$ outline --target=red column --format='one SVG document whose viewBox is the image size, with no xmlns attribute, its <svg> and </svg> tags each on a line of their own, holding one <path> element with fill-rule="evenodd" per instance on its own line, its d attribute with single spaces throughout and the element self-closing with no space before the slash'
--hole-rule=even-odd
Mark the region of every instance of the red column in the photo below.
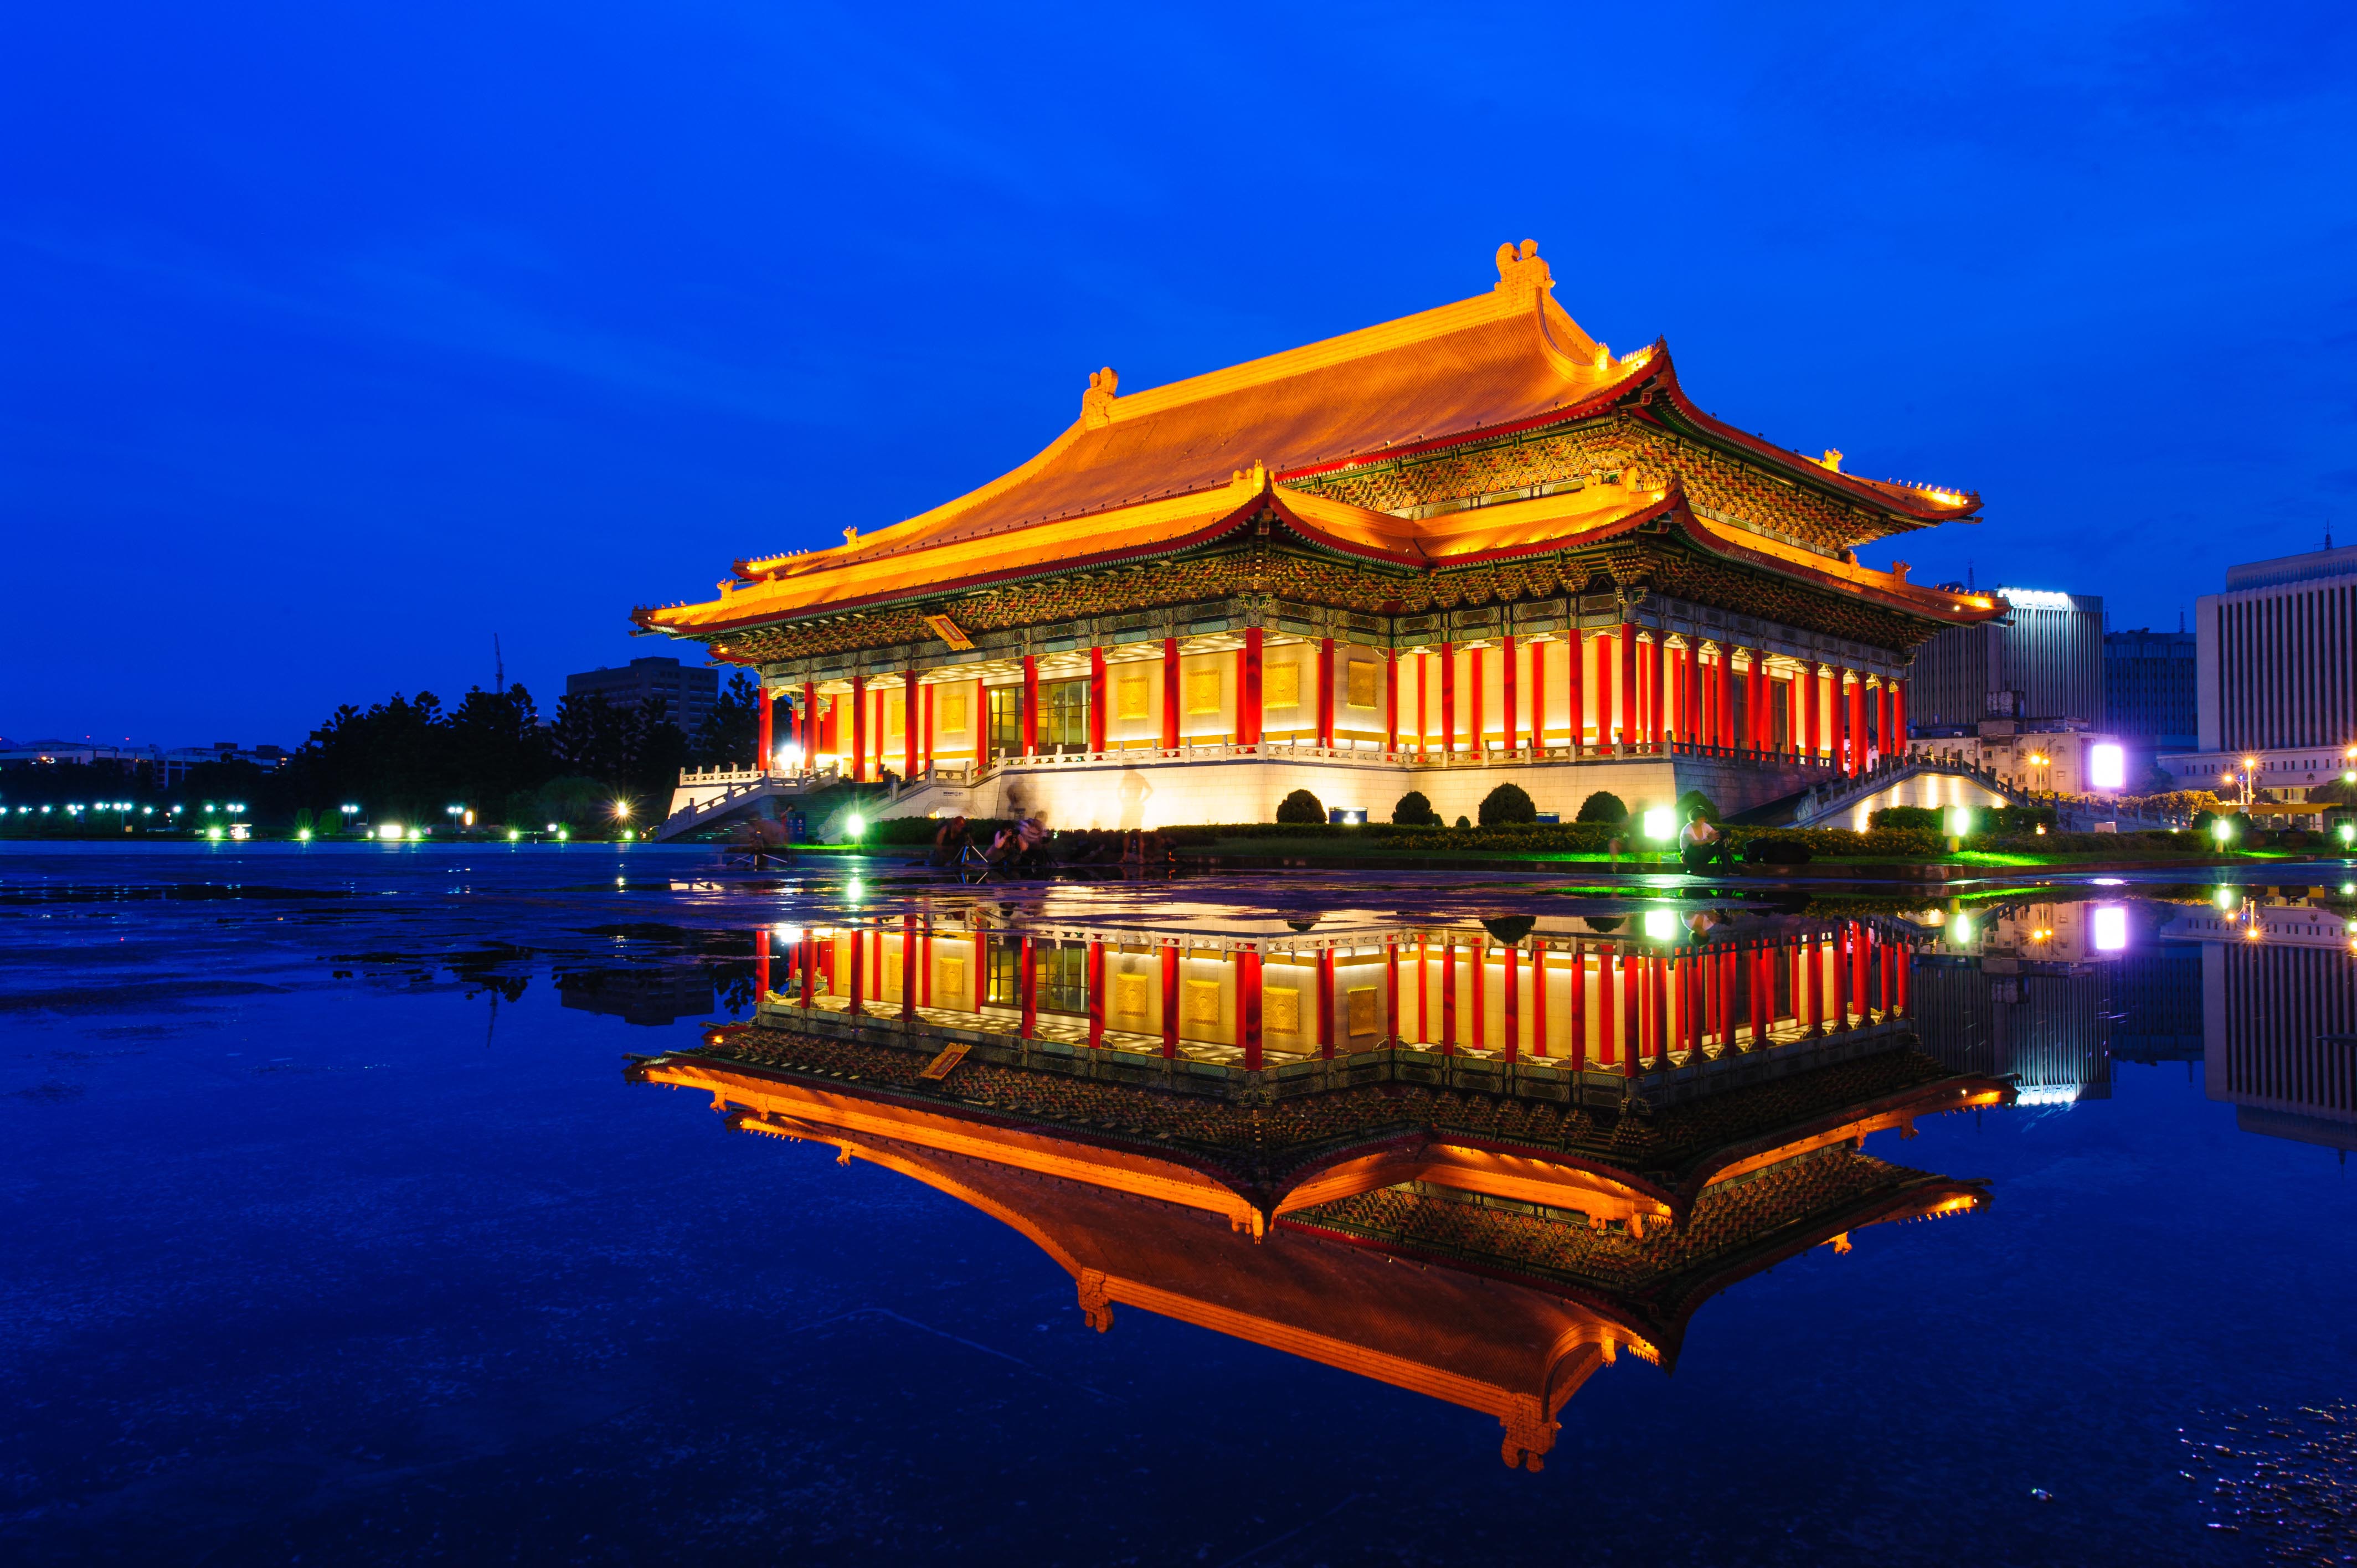
<svg viewBox="0 0 2357 1568">
<path fill-rule="evenodd" d="M 1900 680 L 1889 684 L 1892 744 L 1899 755 L 1904 757 L 1910 750 L 1906 714 L 1906 697 L 1907 682 Z"/>
<path fill-rule="evenodd" d="M 1428 941 L 1426 934 L 1419 931 L 1416 962 L 1416 993 L 1418 1019 L 1417 1036 L 1419 1044 L 1431 1044 L 1433 1039 L 1430 1025 L 1430 983 Z"/>
<path fill-rule="evenodd" d="M 1258 1071 L 1263 1067 L 1262 965 L 1260 953 L 1247 949 L 1237 953 L 1238 1023 L 1238 1042 L 1243 1053 L 1243 1065 L 1246 1071 Z"/>
<path fill-rule="evenodd" d="M 1472 950 L 1470 996 L 1471 1009 L 1469 1048 L 1478 1049 L 1487 1048 L 1486 1013 L 1487 939 L 1477 939 Z"/>
<path fill-rule="evenodd" d="M 1510 752 L 1517 749 L 1519 721 L 1518 693 L 1519 683 L 1514 639 L 1510 634 L 1501 639 L 1501 670 L 1502 748 Z"/>
<path fill-rule="evenodd" d="M 754 998 L 756 1006 L 768 996 L 770 990 L 770 931 L 767 927 L 757 928 L 754 936 L 754 949 L 756 971 Z"/>
<path fill-rule="evenodd" d="M 1162 682 L 1161 746 L 1166 749 L 1176 749 L 1180 744 L 1181 701 L 1180 680 L 1181 664 L 1178 640 L 1174 638 L 1166 638 L 1163 644 Z"/>
<path fill-rule="evenodd" d="M 1262 737 L 1262 683 L 1264 632 L 1258 626 L 1246 628 L 1244 644 L 1239 654 L 1236 743 L 1240 745 L 1258 745 Z"/>
<path fill-rule="evenodd" d="M 864 961 L 864 931 L 855 928 L 849 935 L 849 1015 L 858 1015 L 864 1013 L 865 966 Z"/>
<path fill-rule="evenodd" d="M 1666 743 L 1673 736 L 1672 711 L 1672 687 L 1673 666 L 1666 630 L 1656 630 L 1653 647 L 1652 679 L 1654 693 L 1652 729 L 1652 739 L 1657 746 Z"/>
<path fill-rule="evenodd" d="M 1600 948 L 1598 953 L 1598 1065 L 1607 1068 L 1616 1065 L 1614 1026 L 1618 1013 L 1615 1005 L 1613 972 L 1614 950 L 1609 945 Z M 1575 995 L 1578 994 L 1581 987 L 1576 987 Z"/>
<path fill-rule="evenodd" d="M 1469 750 L 1478 757 L 1486 755 L 1485 710 L 1485 692 L 1483 650 L 1477 646 L 1469 652 L 1470 714 L 1470 730 Z"/>
<path fill-rule="evenodd" d="M 1656 953 L 1650 956 L 1648 962 L 1651 1013 L 1649 1030 L 1654 1047 L 1653 1054 L 1660 1069 L 1666 1069 L 1669 1066 L 1670 1041 L 1667 983 L 1668 961 L 1665 956 Z"/>
<path fill-rule="evenodd" d="M 1443 1054 L 1454 1056 L 1456 1049 L 1456 1026 L 1458 1007 L 1455 980 L 1456 967 L 1456 948 L 1453 942 L 1445 943 L 1440 983 L 1442 1017 L 1441 1046 Z"/>
<path fill-rule="evenodd" d="M 1385 1043 L 1395 1047 L 1401 1041 L 1399 988 L 1399 961 L 1396 940 L 1387 938 L 1385 943 Z"/>
<path fill-rule="evenodd" d="M 932 970 L 931 948 L 932 933 L 929 916 L 920 939 L 918 961 L 918 978 L 917 990 L 919 1004 L 927 1008 L 932 1004 L 931 989 Z"/>
<path fill-rule="evenodd" d="M 801 768 L 806 771 L 813 768 L 815 756 L 820 748 L 814 684 L 806 681 L 802 688 L 801 710 L 798 715 L 799 734 L 802 754 Z"/>
<path fill-rule="evenodd" d="M 854 675 L 851 680 L 851 779 L 856 781 L 864 781 L 866 777 L 866 713 L 865 676 Z"/>
<path fill-rule="evenodd" d="M 1715 745 L 1723 749 L 1732 749 L 1736 744 L 1735 723 L 1733 708 L 1733 647 L 1722 642 L 1718 650 L 1716 684 L 1717 702 L 1717 732 L 1714 737 Z"/>
<path fill-rule="evenodd" d="M 1847 752 L 1847 698 L 1844 684 L 1846 671 L 1836 664 L 1830 669 L 1830 688 L 1829 738 L 1832 764 L 1835 770 L 1846 773 L 1850 771 Z"/>
<path fill-rule="evenodd" d="M 1179 1036 L 1179 972 L 1178 950 L 1175 942 L 1166 940 L 1161 945 L 1161 980 L 1162 1053 L 1167 1059 L 1176 1057 Z"/>
<path fill-rule="evenodd" d="M 1613 704 L 1613 636 L 1607 632 L 1599 632 L 1594 639 L 1595 649 L 1594 657 L 1595 701 L 1598 746 L 1609 748 L 1615 744 Z"/>
<path fill-rule="evenodd" d="M 806 934 L 802 943 L 799 956 L 801 974 L 800 992 L 800 1005 L 807 1010 L 813 1005 L 817 968 L 817 938 Z"/>
<path fill-rule="evenodd" d="M 1570 1065 L 1577 1069 L 1585 1069 L 1589 1061 L 1587 1047 L 1587 955 L 1581 943 L 1574 941 L 1570 949 L 1571 967 L 1568 1017 L 1566 1021 Z"/>
<path fill-rule="evenodd" d="M 930 684 L 921 687 L 921 714 L 922 735 L 921 763 L 929 770 L 936 762 L 934 721 L 935 715 L 935 688 Z"/>
<path fill-rule="evenodd" d="M 1019 1037 L 1028 1039 L 1035 1036 L 1037 1021 L 1037 975 L 1032 937 L 1025 936 L 1019 940 L 1017 989 L 1020 1011 Z"/>
<path fill-rule="evenodd" d="M 1335 969 L 1332 950 L 1327 950 L 1319 952 L 1317 977 L 1318 1039 L 1321 1057 L 1330 1059 L 1335 1053 L 1336 1039 L 1335 1016 Z"/>
<path fill-rule="evenodd" d="M 1039 717 L 1039 681 L 1036 657 L 1028 654 L 1023 656 L 1020 719 L 1020 736 L 1023 756 L 1039 756 L 1038 723 Z"/>
<path fill-rule="evenodd" d="M 1895 1012 L 1901 1017 L 1910 1015 L 1909 997 L 1910 983 L 1915 950 L 1910 944 L 1899 950 L 1895 963 L 1893 997 Z"/>
<path fill-rule="evenodd" d="M 1585 704 L 1587 644 L 1584 633 L 1575 625 L 1569 636 L 1566 693 L 1569 740 L 1575 757 L 1585 742 Z"/>
<path fill-rule="evenodd" d="M 916 916 L 912 914 L 903 916 L 901 952 L 902 967 L 900 989 L 900 1016 L 905 1021 L 912 1021 L 915 1017 L 918 994 Z"/>
<path fill-rule="evenodd" d="M 1108 687 L 1105 656 L 1102 647 L 1092 647 L 1089 693 L 1089 743 L 1091 753 L 1103 753 L 1107 748 L 1107 707 Z"/>
<path fill-rule="evenodd" d="M 1637 648 L 1634 623 L 1624 621 L 1620 628 L 1619 655 L 1620 719 L 1619 738 L 1623 745 L 1632 745 L 1639 737 L 1640 717 L 1637 705 Z"/>
<path fill-rule="evenodd" d="M 1849 772 L 1853 777 L 1863 772 L 1866 737 L 1864 718 L 1865 685 L 1862 674 L 1850 689 L 1847 715 L 1847 726 L 1850 736 L 1850 755 Z"/>
<path fill-rule="evenodd" d="M 1803 737 L 1801 753 L 1805 758 L 1813 759 L 1819 755 L 1821 730 L 1821 669 L 1813 660 L 1804 666 L 1802 676 L 1803 689 L 1802 695 Z"/>
<path fill-rule="evenodd" d="M 757 749 L 755 767 L 759 773 L 766 774 L 770 770 L 776 748 L 773 738 L 773 708 L 771 693 L 765 685 L 758 689 L 757 704 Z"/>
<path fill-rule="evenodd" d="M 1825 1034 L 1824 989 L 1824 953 L 1822 937 L 1804 941 L 1802 950 L 1806 967 L 1806 984 L 1809 1033 L 1814 1036 Z"/>
<path fill-rule="evenodd" d="M 1093 1049 L 1103 1047 L 1105 1022 L 1103 943 L 1092 940 L 1087 949 L 1085 981 L 1088 1001 L 1088 1046 Z"/>
<path fill-rule="evenodd" d="M 1546 744 L 1544 658 L 1548 643 L 1541 642 L 1530 647 L 1530 731 L 1534 749 L 1544 750 Z"/>
<path fill-rule="evenodd" d="M 1384 750 L 1387 755 L 1398 750 L 1399 717 L 1398 666 L 1396 649 L 1386 649 L 1385 653 L 1384 680 L 1384 711 L 1385 716 Z"/>
<path fill-rule="evenodd" d="M 1330 637 L 1320 641 L 1318 666 L 1318 693 L 1316 714 L 1318 746 L 1331 748 L 1335 743 L 1335 662 L 1334 641 Z"/>
<path fill-rule="evenodd" d="M 1771 750 L 1772 721 L 1770 690 L 1766 655 L 1761 651 L 1754 650 L 1751 670 L 1751 749 L 1756 753 L 1764 754 Z"/>
<path fill-rule="evenodd" d="M 904 672 L 904 780 L 915 778 L 918 774 L 920 750 L 920 691 L 918 671 L 912 669 Z"/>
<path fill-rule="evenodd" d="M 1861 1026 L 1867 1023 L 1871 1010 L 1869 941 L 1869 928 L 1859 922 L 1849 922 L 1851 1010 Z"/>
<path fill-rule="evenodd" d="M 1445 641 L 1440 644 L 1440 751 L 1445 760 L 1453 748 L 1455 736 L 1456 695 L 1455 652 L 1452 643 Z"/>
<path fill-rule="evenodd" d="M 1415 661 L 1416 687 L 1416 751 L 1420 756 L 1430 753 L 1428 721 L 1428 678 L 1432 659 L 1428 652 L 1420 652 Z"/>
</svg>

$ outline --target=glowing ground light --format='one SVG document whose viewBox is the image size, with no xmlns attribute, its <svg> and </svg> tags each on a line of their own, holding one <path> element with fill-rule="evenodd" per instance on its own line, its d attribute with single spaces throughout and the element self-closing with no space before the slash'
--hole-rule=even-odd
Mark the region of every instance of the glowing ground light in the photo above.
<svg viewBox="0 0 2357 1568">
<path fill-rule="evenodd" d="M 406 831 L 400 823 L 389 822 L 379 826 L 378 835 L 383 842 L 397 842 L 406 837 Z"/>
<path fill-rule="evenodd" d="M 312 832 L 309 828 L 299 829 L 296 834 L 297 842 L 309 843 L 312 837 Z"/>
<path fill-rule="evenodd" d="M 2127 912 L 2125 907 L 2115 905 L 2098 905 L 2093 911 L 2093 935 L 2094 950 L 2104 952 L 2115 952 L 2125 950 L 2128 944 Z"/>
<path fill-rule="evenodd" d="M 1641 830 L 1645 837 L 1657 841 L 1667 841 L 1676 832 L 1674 812 L 1672 809 L 1656 807 L 1644 811 L 1641 821 Z"/>
<path fill-rule="evenodd" d="M 1645 935 L 1650 940 L 1672 940 L 1677 932 L 1679 924 L 1676 912 L 1664 908 L 1646 910 L 1643 925 Z"/>
<path fill-rule="evenodd" d="M 2235 908 L 2238 897 L 2234 889 L 2227 886 L 2220 886 L 2215 890 L 2213 900 L 2221 910 L 2230 911 Z"/>
<path fill-rule="evenodd" d="M 1974 934 L 1973 923 L 1969 915 L 1959 912 L 1949 927 L 1951 943 L 1960 946 L 1966 945 L 1973 940 Z"/>
<path fill-rule="evenodd" d="M 866 824 L 863 816 L 858 813 L 854 813 L 847 817 L 845 823 L 847 837 L 857 838 L 864 834 Z"/>
<path fill-rule="evenodd" d="M 1962 838 L 1970 836 L 1973 830 L 1974 809 L 1968 806 L 1956 805 L 1947 809 L 1947 832 L 1950 837 Z"/>
<path fill-rule="evenodd" d="M 2233 836 L 2233 824 L 2228 819 L 2217 819 L 2212 824 L 2212 832 L 2216 841 L 2222 845 L 2230 841 Z"/>
</svg>

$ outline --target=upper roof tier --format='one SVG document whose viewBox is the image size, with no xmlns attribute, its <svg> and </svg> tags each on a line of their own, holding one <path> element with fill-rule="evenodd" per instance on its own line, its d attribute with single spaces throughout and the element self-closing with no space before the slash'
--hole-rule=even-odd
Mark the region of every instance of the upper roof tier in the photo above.
<svg viewBox="0 0 2357 1568">
<path fill-rule="evenodd" d="M 1224 486 L 1236 470 L 1265 463 L 1279 481 L 1595 413 L 1651 382 L 1673 402 L 1679 424 L 1886 517 L 1881 532 L 1962 518 L 1978 507 L 1975 495 L 1862 479 L 1722 424 L 1686 401 L 1661 344 L 1616 359 L 1554 301 L 1548 267 L 1530 241 L 1499 249 L 1499 281 L 1481 295 L 1167 385 L 1119 396 L 1111 369 L 1092 374 L 1078 419 L 1030 461 L 973 491 L 915 517 L 824 551 L 746 560 L 736 568 L 742 578 L 766 576 L 822 556 L 832 566 Z"/>
</svg>

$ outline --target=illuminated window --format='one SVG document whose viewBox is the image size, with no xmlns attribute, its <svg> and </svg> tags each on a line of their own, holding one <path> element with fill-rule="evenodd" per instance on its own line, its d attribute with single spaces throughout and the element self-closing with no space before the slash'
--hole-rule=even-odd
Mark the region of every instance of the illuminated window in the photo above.
<svg viewBox="0 0 2357 1568">
<path fill-rule="evenodd" d="M 1377 666 L 1373 662 L 1361 660 L 1349 663 L 1346 667 L 1346 703 L 1355 707 L 1373 707 L 1376 703 Z"/>
<path fill-rule="evenodd" d="M 1347 994 L 1347 1033 L 1352 1036 L 1375 1034 L 1377 1026 L 1376 991 L 1372 986 L 1351 989 Z"/>
<path fill-rule="evenodd" d="M 1265 1030 L 1272 1033 L 1295 1034 L 1300 1031 L 1300 993 L 1294 989 L 1269 988 L 1264 992 L 1263 1025 Z"/>
<path fill-rule="evenodd" d="M 1189 671 L 1186 677 L 1186 710 L 1190 714 L 1219 714 L 1222 708 L 1222 674 L 1218 670 Z"/>
<path fill-rule="evenodd" d="M 1115 682 L 1115 716 L 1125 721 L 1149 717 L 1149 683 L 1147 674 L 1141 671 L 1135 672 L 1124 672 L 1117 676 Z"/>
<path fill-rule="evenodd" d="M 1187 1017 L 1189 1023 L 1217 1027 L 1221 1021 L 1221 983 L 1215 980 L 1192 979 L 1186 982 Z"/>
<path fill-rule="evenodd" d="M 1113 991 L 1114 1012 L 1118 1016 L 1142 1018 L 1147 1014 L 1149 987 L 1147 977 L 1144 973 L 1125 972 L 1115 974 Z"/>
<path fill-rule="evenodd" d="M 1263 700 L 1265 708 L 1286 708 L 1297 706 L 1300 701 L 1300 666 L 1293 663 L 1269 665 L 1265 670 Z"/>
</svg>

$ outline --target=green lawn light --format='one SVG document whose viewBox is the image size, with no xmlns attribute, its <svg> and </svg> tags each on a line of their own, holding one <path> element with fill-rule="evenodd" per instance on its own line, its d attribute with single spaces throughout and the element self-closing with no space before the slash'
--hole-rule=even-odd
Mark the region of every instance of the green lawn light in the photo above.
<svg viewBox="0 0 2357 1568">
<path fill-rule="evenodd" d="M 1651 940 L 1664 941 L 1674 940 L 1678 930 L 1678 918 L 1675 911 L 1666 908 L 1655 908 L 1645 911 L 1643 925 L 1646 937 Z"/>
<path fill-rule="evenodd" d="M 864 816 L 854 811 L 845 820 L 846 837 L 856 840 L 864 834 L 866 825 Z"/>
</svg>

